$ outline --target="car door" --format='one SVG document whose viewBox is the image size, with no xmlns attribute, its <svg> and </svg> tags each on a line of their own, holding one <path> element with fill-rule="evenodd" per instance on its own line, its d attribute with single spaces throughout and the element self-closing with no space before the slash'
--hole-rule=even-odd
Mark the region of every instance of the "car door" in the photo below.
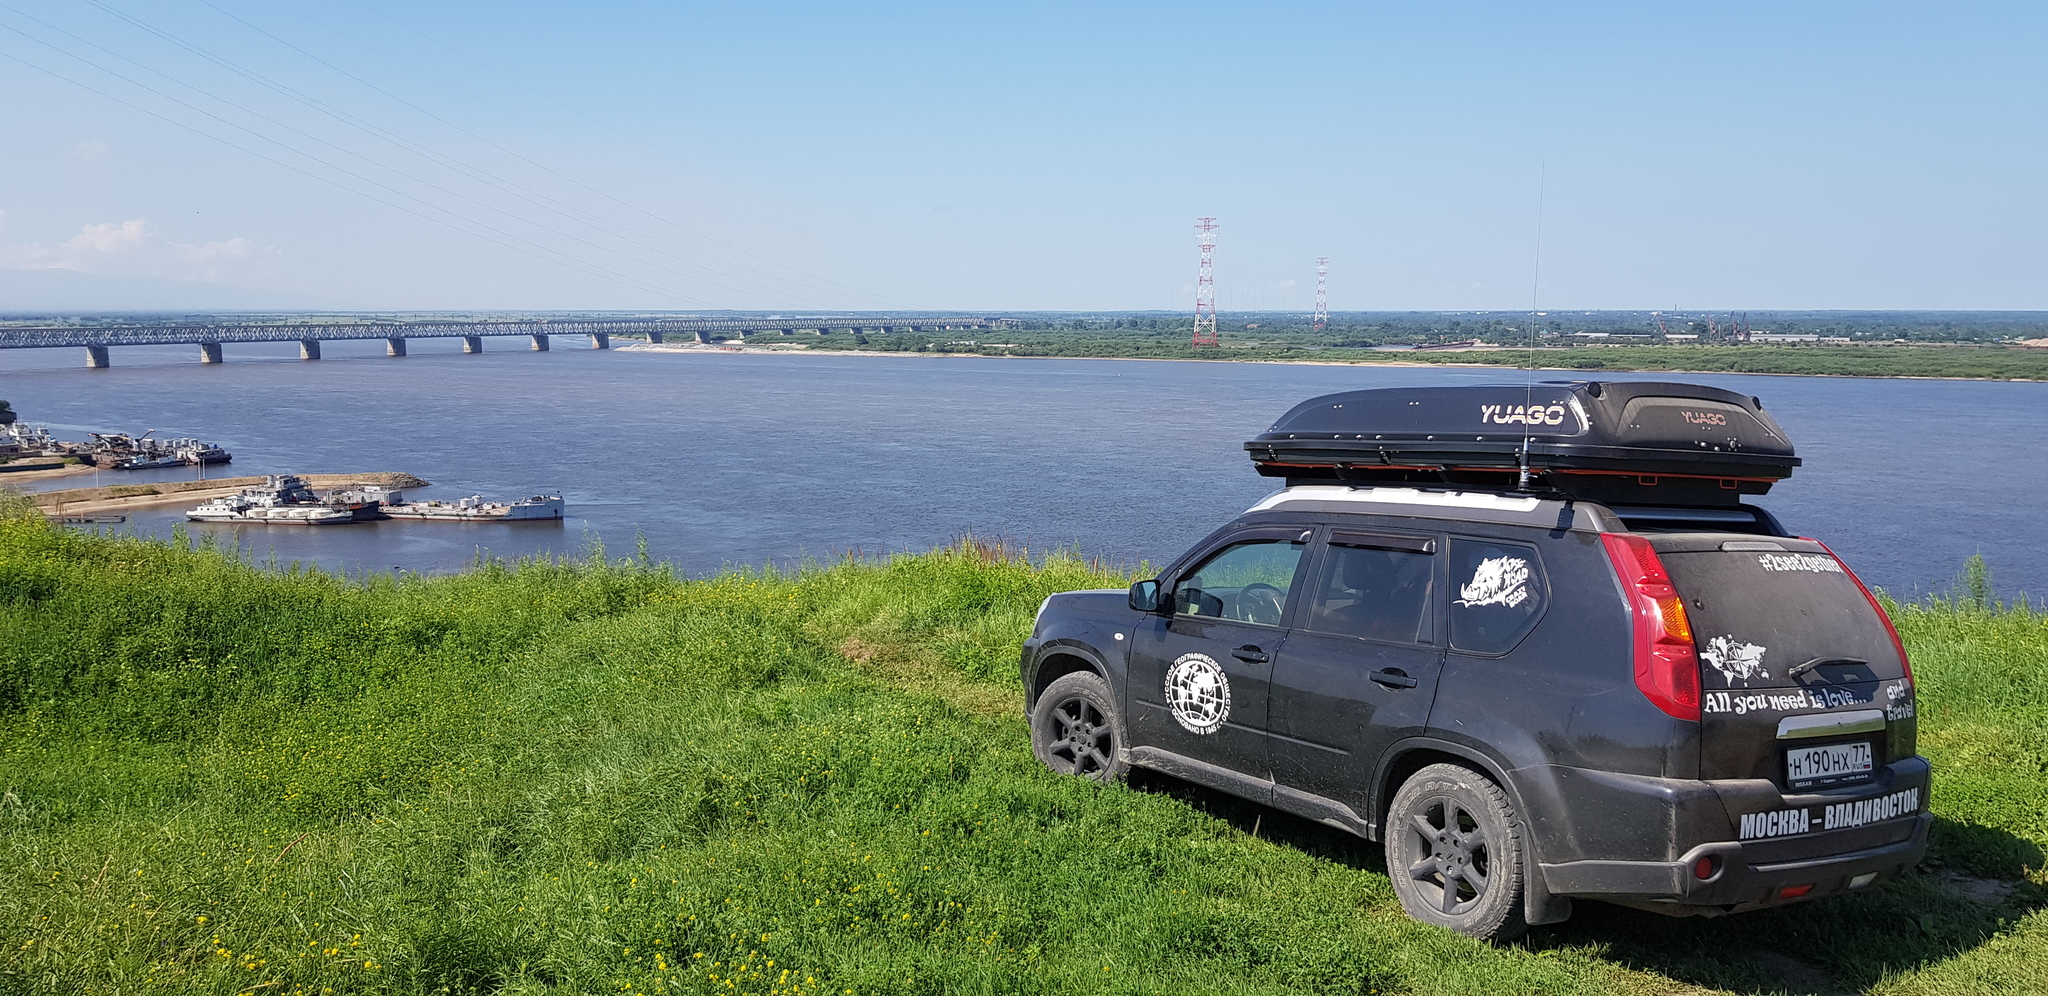
<svg viewBox="0 0 2048 996">
<path fill-rule="evenodd" d="M 1271 778 L 1265 739 L 1270 668 L 1283 643 L 1310 531 L 1296 527 L 1251 529 L 1232 534 L 1191 560 L 1192 565 L 1171 578 L 1172 615 L 1150 615 L 1134 629 L 1129 656 L 1130 735 L 1133 744 L 1155 747 L 1263 780 Z"/>
<path fill-rule="evenodd" d="M 1389 743 L 1424 731 L 1442 668 L 1443 537 L 1432 533 L 1331 528 L 1319 551 L 1312 579 L 1305 586 L 1298 620 L 1272 670 L 1269 724 L 1274 779 L 1278 784 L 1344 803 L 1361 819 L 1371 819 L 1371 781 L 1382 753 Z"/>
</svg>

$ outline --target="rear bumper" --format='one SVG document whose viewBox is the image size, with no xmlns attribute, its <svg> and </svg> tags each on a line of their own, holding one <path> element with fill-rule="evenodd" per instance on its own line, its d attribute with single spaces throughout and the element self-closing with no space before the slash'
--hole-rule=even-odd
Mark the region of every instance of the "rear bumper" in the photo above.
<svg viewBox="0 0 2048 996">
<path fill-rule="evenodd" d="M 1915 866 L 1926 854 L 1933 815 L 1923 812 L 1902 821 L 1903 839 L 1857 850 L 1791 860 L 1771 860 L 1768 843 L 1724 841 L 1697 845 L 1676 861 L 1578 861 L 1540 865 L 1546 886 L 1553 895 L 1598 899 L 1679 916 L 1734 913 L 1867 889 L 1896 877 Z M 1708 861 L 1712 873 L 1702 879 L 1696 872 L 1701 861 Z M 1784 896 L 1783 890 L 1807 887 L 1796 896 Z"/>
</svg>

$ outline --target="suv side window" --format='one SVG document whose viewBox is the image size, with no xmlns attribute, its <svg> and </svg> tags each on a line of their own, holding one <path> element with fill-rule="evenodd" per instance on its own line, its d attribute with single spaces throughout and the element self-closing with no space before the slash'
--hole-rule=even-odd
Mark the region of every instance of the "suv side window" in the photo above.
<svg viewBox="0 0 2048 996">
<path fill-rule="evenodd" d="M 1228 545 L 1182 575 L 1173 598 L 1176 613 L 1276 626 L 1284 620 L 1289 593 L 1306 545 L 1281 538 L 1251 540 Z"/>
<path fill-rule="evenodd" d="M 1450 544 L 1450 643 L 1456 649 L 1479 654 L 1501 654 L 1513 648 L 1534 625 L 1548 605 L 1547 584 L 1534 547 L 1504 541 L 1453 538 Z"/>
<path fill-rule="evenodd" d="M 1427 644 L 1435 642 L 1435 625 L 1431 612 L 1436 575 L 1436 540 L 1428 537 L 1340 532 L 1332 532 L 1305 628 L 1315 632 L 1398 642 Z"/>
</svg>

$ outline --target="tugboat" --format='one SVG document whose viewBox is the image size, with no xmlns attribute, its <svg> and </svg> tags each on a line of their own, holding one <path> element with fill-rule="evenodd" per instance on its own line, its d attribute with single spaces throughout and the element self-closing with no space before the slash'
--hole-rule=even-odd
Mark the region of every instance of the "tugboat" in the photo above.
<svg viewBox="0 0 2048 996">
<path fill-rule="evenodd" d="M 165 444 L 175 456 L 176 460 L 184 464 L 198 466 L 222 464 L 231 462 L 232 458 L 231 454 L 216 444 L 203 442 L 193 436 L 170 440 Z"/>
</svg>

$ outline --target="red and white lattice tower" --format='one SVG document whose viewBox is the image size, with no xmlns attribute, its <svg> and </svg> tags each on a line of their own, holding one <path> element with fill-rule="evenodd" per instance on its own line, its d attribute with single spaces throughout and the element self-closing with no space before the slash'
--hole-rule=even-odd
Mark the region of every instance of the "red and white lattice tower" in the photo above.
<svg viewBox="0 0 2048 996">
<path fill-rule="evenodd" d="M 1212 263 L 1216 224 L 1213 217 L 1198 218 L 1196 226 L 1200 257 L 1191 348 L 1221 345 L 1217 332 Z"/>
<path fill-rule="evenodd" d="M 1319 257 L 1316 262 L 1317 279 L 1314 311 L 1312 319 L 1312 327 L 1316 330 L 1326 329 L 1328 322 L 1326 277 L 1328 266 L 1328 257 Z"/>
</svg>

